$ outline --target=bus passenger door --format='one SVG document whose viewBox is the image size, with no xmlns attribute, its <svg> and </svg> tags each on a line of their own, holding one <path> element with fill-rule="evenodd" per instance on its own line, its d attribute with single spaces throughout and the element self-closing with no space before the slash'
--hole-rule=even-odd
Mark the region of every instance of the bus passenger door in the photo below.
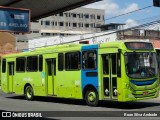
<svg viewBox="0 0 160 120">
<path fill-rule="evenodd" d="M 113 54 L 106 54 L 102 55 L 103 73 L 103 88 L 104 98 L 111 99 L 117 99 L 117 54 L 115 53 Z"/>
<path fill-rule="evenodd" d="M 9 67 L 8 72 L 8 82 L 9 80 L 8 84 L 9 92 L 13 92 L 13 83 L 14 69 L 14 62 L 8 62 L 8 69 Z"/>
<path fill-rule="evenodd" d="M 46 64 L 47 69 L 46 67 L 47 75 L 47 87 L 48 95 L 54 95 L 54 91 L 55 87 L 53 86 L 55 86 L 54 81 L 54 77 L 56 74 L 56 59 L 52 58 L 51 59 L 47 59 L 46 62 L 47 66 Z"/>
<path fill-rule="evenodd" d="M 91 85 L 98 90 L 98 69 L 97 62 L 98 64 L 97 60 L 98 62 L 97 57 L 97 53 L 98 53 L 96 49 L 88 50 L 84 49 L 86 50 L 82 51 L 82 84 L 83 90 L 85 86 L 90 85 Z"/>
</svg>

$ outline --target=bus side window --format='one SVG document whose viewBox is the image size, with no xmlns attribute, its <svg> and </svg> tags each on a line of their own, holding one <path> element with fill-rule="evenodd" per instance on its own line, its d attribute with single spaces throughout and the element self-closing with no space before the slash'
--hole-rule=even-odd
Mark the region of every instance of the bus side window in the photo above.
<svg viewBox="0 0 160 120">
<path fill-rule="evenodd" d="M 20 58 L 16 58 L 16 71 L 19 72 L 25 72 L 25 68 L 26 58 L 24 57 L 18 57 Z"/>
<path fill-rule="evenodd" d="M 39 71 L 42 71 L 43 69 L 43 56 L 41 55 L 39 55 Z"/>
<path fill-rule="evenodd" d="M 103 74 L 109 74 L 109 68 L 108 70 L 109 63 L 109 59 L 108 55 L 102 55 L 103 67 Z"/>
<path fill-rule="evenodd" d="M 82 65 L 83 63 L 82 68 L 85 69 L 96 69 L 97 65 L 97 55 L 95 50 L 91 50 L 89 51 L 84 51 L 82 54 L 82 60 L 83 58 Z"/>
<path fill-rule="evenodd" d="M 58 56 L 58 69 L 59 71 L 63 71 L 64 65 L 64 54 L 63 53 L 59 53 Z"/>
<path fill-rule="evenodd" d="M 38 71 L 38 56 L 28 56 L 27 59 L 27 64 L 26 68 L 27 66 L 27 71 L 29 72 L 33 72 Z"/>
<path fill-rule="evenodd" d="M 2 73 L 5 73 L 6 71 L 6 59 L 3 59 L 2 62 Z"/>
<path fill-rule="evenodd" d="M 80 70 L 80 52 L 78 51 L 76 52 L 71 52 L 65 53 L 65 69 L 68 70 L 74 70 L 72 71 L 76 70 Z"/>
</svg>

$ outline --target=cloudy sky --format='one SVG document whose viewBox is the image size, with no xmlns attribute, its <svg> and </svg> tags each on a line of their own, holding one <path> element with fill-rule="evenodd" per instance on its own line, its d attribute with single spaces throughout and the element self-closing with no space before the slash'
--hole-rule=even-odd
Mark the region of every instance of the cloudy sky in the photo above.
<svg viewBox="0 0 160 120">
<path fill-rule="evenodd" d="M 157 17 L 158 15 L 160 20 L 160 7 L 154 7 L 153 4 L 153 0 L 103 0 L 99 2 L 97 2 L 86 6 L 84 6 L 89 8 L 104 9 L 105 11 L 105 15 L 106 23 L 114 23 L 112 22 L 120 23 L 124 23 L 129 27 L 131 27 L 139 24 L 143 24 L 143 22 L 148 22 L 150 19 L 151 21 L 158 18 Z M 146 7 L 149 7 L 147 6 L 151 6 L 153 7 L 150 7 L 146 9 L 139 11 L 126 15 L 112 19 L 110 19 L 109 18 L 122 14 L 123 14 L 139 9 Z M 109 20 L 107 20 L 108 18 Z"/>
</svg>

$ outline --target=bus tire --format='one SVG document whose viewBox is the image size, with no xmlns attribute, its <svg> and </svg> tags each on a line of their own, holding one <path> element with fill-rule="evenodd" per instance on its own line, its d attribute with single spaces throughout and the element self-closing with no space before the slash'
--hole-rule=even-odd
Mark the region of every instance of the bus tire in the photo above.
<svg viewBox="0 0 160 120">
<path fill-rule="evenodd" d="M 85 95 L 85 99 L 86 103 L 90 106 L 95 106 L 93 107 L 97 106 L 99 101 L 97 92 L 94 90 L 87 90 L 86 94 Z"/>
<path fill-rule="evenodd" d="M 27 86 L 25 89 L 25 95 L 26 99 L 31 101 L 32 99 L 33 101 L 34 95 L 33 88 L 31 86 Z"/>
</svg>

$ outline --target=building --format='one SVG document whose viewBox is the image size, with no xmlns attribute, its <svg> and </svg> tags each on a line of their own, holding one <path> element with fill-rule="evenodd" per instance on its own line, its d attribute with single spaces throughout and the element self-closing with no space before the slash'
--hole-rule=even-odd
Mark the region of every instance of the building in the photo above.
<svg viewBox="0 0 160 120">
<path fill-rule="evenodd" d="M 87 8 L 80 7 L 82 8 L 77 8 L 73 10 L 67 11 L 63 13 L 61 13 L 44 18 L 40 19 L 40 20 L 32 22 L 31 25 L 31 32 L 32 33 L 23 35 L 24 34 L 16 34 L 17 40 L 18 42 L 22 42 L 26 43 L 28 39 L 40 38 L 46 36 L 52 36 L 59 35 L 63 36 L 72 35 L 77 35 L 82 34 L 95 32 L 99 32 L 100 30 L 101 29 L 96 27 L 102 25 L 103 25 L 105 21 L 104 20 L 105 11 L 103 10 Z"/>
<path fill-rule="evenodd" d="M 16 40 L 15 36 L 7 32 L 0 32 L 0 55 L 3 54 L 7 53 L 5 52 L 15 51 L 16 49 Z"/>
<path fill-rule="evenodd" d="M 112 31 L 115 30 L 113 31 L 119 30 L 123 30 L 124 29 L 124 25 L 126 24 L 118 23 L 108 23 L 110 24 L 105 24 L 97 27 L 101 29 L 101 31 Z"/>
<path fill-rule="evenodd" d="M 104 10 L 87 8 L 76 8 L 76 9 L 68 11 L 54 15 L 44 18 L 40 19 L 37 21 L 31 22 L 31 29 L 29 34 L 15 33 L 14 34 L 8 33 L 9 35 L 15 37 L 14 40 L 15 45 L 17 50 L 20 51 L 27 49 L 28 49 L 28 40 L 31 39 L 40 38 L 48 36 L 52 37 L 57 35 L 61 36 L 76 35 L 90 33 L 97 32 L 101 31 L 99 30 L 101 29 L 96 27 L 104 24 L 104 16 L 105 12 Z M 6 40 L 1 40 L 3 41 L 10 43 L 5 39 Z M 1 46 L 2 50 L 5 50 L 2 48 Z"/>
<path fill-rule="evenodd" d="M 107 31 L 109 32 L 104 31 L 106 32 L 101 32 L 85 34 L 81 35 L 65 36 L 60 36 L 46 37 L 35 39 L 28 40 L 28 48 L 29 50 L 33 50 L 40 47 L 55 45 L 68 43 L 83 44 L 97 44 L 106 42 L 115 41 L 117 40 L 117 34 L 113 31 Z"/>
</svg>

